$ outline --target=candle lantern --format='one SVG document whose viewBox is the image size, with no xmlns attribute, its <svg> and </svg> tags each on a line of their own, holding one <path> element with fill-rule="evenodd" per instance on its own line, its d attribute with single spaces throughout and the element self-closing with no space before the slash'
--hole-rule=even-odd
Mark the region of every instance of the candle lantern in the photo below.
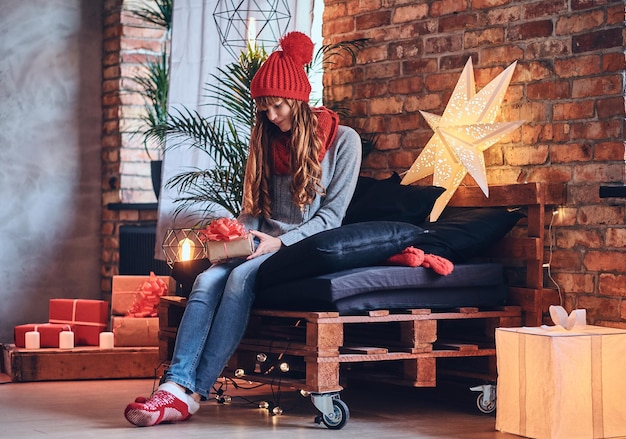
<svg viewBox="0 0 626 439">
<path fill-rule="evenodd" d="M 169 229 L 166 233 L 162 246 L 162 249 L 167 263 L 172 269 L 171 275 L 177 282 L 179 295 L 188 296 L 196 276 L 210 266 L 205 247 L 205 243 L 201 238 L 200 233 L 197 229 L 189 228 L 181 228 L 179 229 Z"/>
</svg>

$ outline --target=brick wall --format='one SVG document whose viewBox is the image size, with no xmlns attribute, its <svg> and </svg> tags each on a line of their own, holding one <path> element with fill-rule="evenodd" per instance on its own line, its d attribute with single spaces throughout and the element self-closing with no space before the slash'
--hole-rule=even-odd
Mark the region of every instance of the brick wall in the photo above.
<svg viewBox="0 0 626 439">
<path fill-rule="evenodd" d="M 326 72 L 324 79 L 326 101 L 345 102 L 351 110 L 351 117 L 344 122 L 363 132 L 378 133 L 377 149 L 365 159 L 362 173 L 381 178 L 394 171 L 405 172 L 433 134 L 417 110 L 441 114 L 469 56 L 473 59 L 477 89 L 481 88 L 516 59 L 518 63 L 502 109 L 502 120 L 526 120 L 525 125 L 485 152 L 489 184 L 530 181 L 566 182 L 569 200 L 555 219 L 552 274 L 565 293 L 565 308 L 587 308 L 590 322 L 626 327 L 626 246 L 625 199 L 599 198 L 599 187 L 604 184 L 621 184 L 625 182 L 624 115 L 624 7 L 622 1 L 562 0 L 421 0 L 325 0 L 323 33 L 326 43 L 365 37 L 371 42 L 359 55 L 356 65 L 337 63 Z"/>
<path fill-rule="evenodd" d="M 139 70 L 148 57 L 157 55 L 162 49 L 164 31 L 144 22 L 130 13 L 128 0 L 106 0 L 104 4 L 103 55 L 103 92 L 102 101 L 103 121 L 102 144 L 102 202 L 103 206 L 102 231 L 102 292 L 111 292 L 111 277 L 118 273 L 119 253 L 119 226 L 123 224 L 143 224 L 157 221 L 157 209 L 109 209 L 110 203 L 156 203 L 150 175 L 150 158 L 144 148 L 141 136 L 133 133 L 140 127 L 144 102 L 142 96 L 132 90 L 136 85 L 131 79 Z"/>
</svg>

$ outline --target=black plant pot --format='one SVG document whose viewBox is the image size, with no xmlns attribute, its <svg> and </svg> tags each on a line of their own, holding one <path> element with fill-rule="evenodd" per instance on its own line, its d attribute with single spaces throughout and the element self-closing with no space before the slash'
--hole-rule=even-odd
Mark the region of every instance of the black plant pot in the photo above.
<svg viewBox="0 0 626 439">
<path fill-rule="evenodd" d="M 162 160 L 154 160 L 150 162 L 151 168 L 151 174 L 152 184 L 155 195 L 158 201 L 160 192 L 162 175 Z"/>
</svg>

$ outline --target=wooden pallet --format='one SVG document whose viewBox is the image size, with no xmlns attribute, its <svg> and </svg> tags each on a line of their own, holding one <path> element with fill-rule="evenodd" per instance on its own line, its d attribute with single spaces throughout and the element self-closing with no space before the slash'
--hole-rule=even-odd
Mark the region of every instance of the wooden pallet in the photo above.
<svg viewBox="0 0 626 439">
<path fill-rule="evenodd" d="M 493 309 L 461 308 L 444 312 L 433 312 L 427 308 L 392 312 L 381 310 L 358 316 L 341 316 L 335 312 L 300 312 L 253 309 L 245 336 L 227 367 L 231 373 L 238 369 L 245 373 L 245 378 L 259 382 L 281 382 L 303 390 L 320 393 L 340 391 L 340 366 L 349 366 L 355 376 L 360 373 L 373 380 L 377 374 L 380 381 L 419 387 L 435 387 L 437 380 L 437 360 L 481 357 L 487 360 L 486 370 L 455 371 L 457 374 L 495 380 L 495 327 L 517 326 L 521 325 L 521 309 L 515 305 Z M 160 321 L 162 325 L 159 335 L 162 360 L 171 358 L 178 322 L 185 304 L 185 299 L 163 297 L 160 306 Z M 375 371 L 358 365 L 382 364 L 386 366 Z M 289 372 L 280 372 L 280 365 L 285 361 L 289 366 Z M 467 325 L 459 332 L 460 322 L 472 323 Z M 267 359 L 259 362 L 264 355 Z"/>
<path fill-rule="evenodd" d="M 158 347 L 115 348 L 110 350 L 101 350 L 97 347 L 79 347 L 69 350 L 50 348 L 31 350 L 16 348 L 13 344 L 2 345 L 4 370 L 14 382 L 62 380 L 107 379 L 150 378 L 159 376 L 162 363 L 159 359 Z"/>
</svg>

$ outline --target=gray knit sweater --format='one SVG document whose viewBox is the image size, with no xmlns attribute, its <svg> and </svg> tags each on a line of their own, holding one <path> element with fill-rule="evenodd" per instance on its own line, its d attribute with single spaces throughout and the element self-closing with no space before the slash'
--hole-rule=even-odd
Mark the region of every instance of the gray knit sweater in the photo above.
<svg viewBox="0 0 626 439">
<path fill-rule="evenodd" d="M 293 203 L 290 185 L 292 176 L 284 175 L 276 175 L 271 178 L 271 201 L 272 213 L 271 218 L 255 217 L 248 214 L 243 214 L 237 219 L 244 224 L 248 230 L 256 230 L 280 238 L 283 244 L 288 246 L 321 231 L 340 226 L 356 186 L 357 179 L 360 170 L 362 149 L 360 137 L 353 129 L 345 126 L 339 126 L 335 140 L 326 153 L 321 163 L 322 171 L 321 183 L 326 190 L 325 196 L 317 195 L 311 204 L 302 210 Z"/>
</svg>

